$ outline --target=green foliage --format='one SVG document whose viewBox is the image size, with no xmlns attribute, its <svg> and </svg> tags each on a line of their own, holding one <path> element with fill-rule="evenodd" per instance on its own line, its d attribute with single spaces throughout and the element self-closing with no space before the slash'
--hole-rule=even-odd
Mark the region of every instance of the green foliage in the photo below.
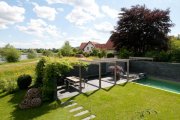
<svg viewBox="0 0 180 120">
<path fill-rule="evenodd" d="M 106 57 L 107 55 L 107 51 L 105 50 L 103 50 L 101 51 L 102 57 Z"/>
<path fill-rule="evenodd" d="M 90 53 L 85 52 L 82 54 L 86 57 L 89 57 L 90 55 Z"/>
<path fill-rule="evenodd" d="M 23 60 L 19 62 L 15 63 L 5 63 L 1 65 L 0 66 L 0 85 L 1 83 L 0 91 L 3 90 L 1 91 L 10 92 L 14 92 L 12 91 L 16 90 L 17 86 L 17 80 L 18 76 L 22 75 L 23 74 L 28 74 L 32 76 L 34 79 L 35 73 L 35 68 L 37 61 L 37 59 L 33 59 L 29 60 Z"/>
<path fill-rule="evenodd" d="M 86 63 L 82 63 L 77 60 L 79 59 L 62 58 L 63 59 L 55 58 L 42 58 L 38 63 L 36 67 L 36 74 L 37 78 L 36 79 L 36 83 L 41 83 L 41 87 L 42 91 L 43 100 L 48 101 L 48 100 L 52 100 L 54 99 L 54 95 L 56 92 L 56 88 L 57 80 L 58 80 L 67 76 L 67 73 L 74 67 L 72 66 L 76 66 L 80 64 L 82 65 L 80 66 L 84 66 L 88 65 Z"/>
<path fill-rule="evenodd" d="M 41 86 L 43 82 L 44 73 L 44 69 L 46 61 L 46 58 L 44 57 L 40 60 L 39 61 L 37 64 L 35 69 L 36 73 L 36 78 L 35 85 L 37 86 Z"/>
<path fill-rule="evenodd" d="M 95 47 L 92 51 L 91 55 L 94 56 L 98 56 L 98 54 L 100 51 L 100 50 L 96 48 Z"/>
<path fill-rule="evenodd" d="M 131 56 L 133 56 L 133 52 L 126 50 L 128 49 L 122 48 L 121 48 L 119 52 L 118 57 L 122 59 L 127 59 Z"/>
<path fill-rule="evenodd" d="M 180 62 L 180 48 L 176 48 L 172 50 L 171 53 L 171 60 L 174 62 Z"/>
<path fill-rule="evenodd" d="M 171 31 L 170 28 L 174 25 L 171 20 L 170 17 L 170 10 L 168 9 L 164 10 L 156 9 L 152 9 L 154 10 L 149 9 L 144 5 L 135 5 L 137 6 L 132 6 L 130 9 L 126 8 L 122 8 L 120 13 L 118 14 L 121 16 L 117 22 L 117 26 L 114 28 L 116 28 L 112 33 L 111 37 L 110 38 L 114 44 L 115 50 L 119 50 L 123 47 L 124 47 L 133 52 L 134 52 L 134 55 L 142 56 L 146 53 L 145 52 L 153 50 L 166 51 L 169 49 L 169 39 L 167 35 Z"/>
<path fill-rule="evenodd" d="M 21 89 L 27 89 L 30 85 L 32 81 L 32 77 L 29 75 L 24 74 L 24 75 L 19 76 L 17 80 L 17 84 L 20 90 Z"/>
<path fill-rule="evenodd" d="M 58 51 L 57 55 L 60 59 L 61 58 L 63 57 L 61 51 Z"/>
<path fill-rule="evenodd" d="M 17 87 L 16 83 L 11 80 L 7 79 L 8 80 L 0 80 L 0 90 L 4 91 L 2 92 L 13 93 L 15 91 Z"/>
<path fill-rule="evenodd" d="M 43 56 L 47 56 L 48 57 L 53 56 L 53 52 L 49 50 L 44 50 L 42 54 Z"/>
<path fill-rule="evenodd" d="M 114 54 L 112 53 L 107 53 L 107 58 L 114 58 Z"/>
<path fill-rule="evenodd" d="M 145 53 L 146 58 L 147 57 L 151 57 L 155 60 L 154 61 L 162 62 L 166 62 L 170 61 L 171 57 L 171 55 L 169 51 L 168 52 L 162 51 L 158 52 L 160 51 L 149 51 Z"/>
<path fill-rule="evenodd" d="M 68 41 L 67 40 L 64 44 L 64 45 L 61 49 L 61 54 L 64 56 L 71 56 L 73 53 L 73 49 L 70 45 Z"/>
<path fill-rule="evenodd" d="M 37 52 L 35 50 L 31 49 L 31 51 L 30 49 L 27 56 L 28 58 L 29 59 L 37 58 Z"/>
<path fill-rule="evenodd" d="M 2 58 L 3 58 L 8 62 L 17 62 L 19 59 L 21 54 L 19 50 L 15 49 L 14 47 L 9 44 L 8 44 L 3 48 L 2 48 L 0 53 L 1 53 Z"/>
<path fill-rule="evenodd" d="M 43 81 L 42 92 L 43 100 L 47 101 L 52 100 L 54 99 L 54 95 L 56 91 L 57 93 L 56 88 L 57 80 L 61 78 L 63 76 L 65 76 L 73 67 L 67 62 L 63 61 L 61 62 L 56 62 L 48 63 L 45 67 L 45 72 Z"/>
</svg>

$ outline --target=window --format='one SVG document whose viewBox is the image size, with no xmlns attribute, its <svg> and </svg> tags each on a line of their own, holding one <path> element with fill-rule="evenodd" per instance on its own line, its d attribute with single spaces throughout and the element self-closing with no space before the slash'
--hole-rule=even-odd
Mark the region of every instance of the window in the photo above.
<svg viewBox="0 0 180 120">
<path fill-rule="evenodd" d="M 89 50 L 89 47 L 87 47 L 87 50 Z"/>
</svg>

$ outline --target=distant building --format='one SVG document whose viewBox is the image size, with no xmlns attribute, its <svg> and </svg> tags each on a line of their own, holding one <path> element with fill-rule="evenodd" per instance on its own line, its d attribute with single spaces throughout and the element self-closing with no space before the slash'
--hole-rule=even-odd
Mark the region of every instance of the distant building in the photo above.
<svg viewBox="0 0 180 120">
<path fill-rule="evenodd" d="M 90 51 L 91 53 L 94 48 L 100 49 L 107 50 L 107 52 L 115 52 L 115 47 L 114 49 L 113 42 L 110 40 L 109 40 L 104 44 L 102 44 L 95 42 L 90 41 L 86 43 L 81 43 L 80 47 L 78 48 L 82 50 L 84 50 L 82 51 L 89 53 Z"/>
</svg>

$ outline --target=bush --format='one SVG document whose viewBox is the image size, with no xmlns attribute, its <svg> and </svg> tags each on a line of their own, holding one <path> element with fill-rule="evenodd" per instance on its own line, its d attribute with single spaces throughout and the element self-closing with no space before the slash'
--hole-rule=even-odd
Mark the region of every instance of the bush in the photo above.
<svg viewBox="0 0 180 120">
<path fill-rule="evenodd" d="M 114 58 L 114 54 L 112 53 L 108 53 L 107 56 L 107 58 Z"/>
<path fill-rule="evenodd" d="M 58 51 L 57 55 L 60 59 L 61 58 L 63 57 L 61 51 Z"/>
<path fill-rule="evenodd" d="M 44 73 L 44 69 L 46 61 L 47 60 L 43 57 L 44 58 L 40 59 L 36 66 L 35 70 L 36 72 L 36 77 L 35 84 L 37 87 L 41 86 L 43 82 L 41 81 L 43 81 Z"/>
<path fill-rule="evenodd" d="M 45 66 L 45 72 L 43 81 L 42 92 L 43 100 L 45 101 L 49 101 L 53 100 L 55 96 L 54 97 L 55 92 L 57 92 L 56 90 L 57 80 L 66 75 L 73 67 L 67 62 L 52 62 L 54 63 L 50 63 Z"/>
<path fill-rule="evenodd" d="M 91 53 L 92 56 L 98 56 L 98 53 L 101 51 L 99 49 L 95 48 L 94 48 Z"/>
<path fill-rule="evenodd" d="M 21 89 L 27 89 L 31 83 L 32 81 L 32 77 L 29 75 L 24 75 L 26 74 L 19 76 L 17 80 L 17 84 L 20 90 Z"/>
<path fill-rule="evenodd" d="M 49 57 L 52 56 L 53 56 L 53 52 L 49 50 L 44 50 L 46 51 L 43 51 L 42 55 L 45 56 Z"/>
<path fill-rule="evenodd" d="M 176 62 L 180 62 L 180 48 L 175 48 L 177 49 L 173 49 L 171 52 L 171 61 Z"/>
<path fill-rule="evenodd" d="M 82 54 L 86 57 L 89 57 L 91 55 L 89 53 L 85 52 Z"/>
<path fill-rule="evenodd" d="M 4 92 L 6 91 L 8 93 L 13 93 L 15 91 L 17 87 L 16 82 L 15 82 L 11 80 L 7 79 L 8 80 L 0 80 L 0 90 Z"/>
<path fill-rule="evenodd" d="M 128 49 L 123 48 L 121 49 L 120 50 L 118 56 L 119 58 L 123 59 L 127 59 L 131 56 L 133 56 L 133 52 L 126 50 Z"/>
<path fill-rule="evenodd" d="M 32 59 L 37 57 L 37 52 L 34 50 L 30 50 L 28 53 L 27 57 L 29 58 L 27 59 Z"/>
<path fill-rule="evenodd" d="M 4 59 L 8 62 L 17 62 L 19 60 L 20 56 L 20 51 L 16 49 L 12 46 L 9 44 L 8 44 L 3 48 L 2 48 L 0 53 L 3 59 Z"/>
<path fill-rule="evenodd" d="M 145 53 L 146 58 L 147 57 L 151 57 L 155 60 L 154 61 L 162 62 L 166 62 L 170 61 L 171 57 L 170 53 L 169 52 L 159 51 L 161 52 L 157 51 L 149 51 Z"/>
</svg>

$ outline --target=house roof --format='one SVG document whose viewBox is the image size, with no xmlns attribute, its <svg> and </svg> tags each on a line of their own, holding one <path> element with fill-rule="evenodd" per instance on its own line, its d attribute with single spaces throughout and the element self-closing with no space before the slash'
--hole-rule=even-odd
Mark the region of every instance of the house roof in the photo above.
<svg viewBox="0 0 180 120">
<path fill-rule="evenodd" d="M 90 41 L 86 43 L 81 43 L 80 47 L 78 47 L 82 50 L 85 48 L 88 43 L 90 43 L 96 47 L 96 48 L 109 50 L 113 50 L 114 49 L 112 41 L 110 39 L 104 44 L 102 44 L 95 42 Z"/>
<path fill-rule="evenodd" d="M 112 41 L 113 40 L 109 39 L 106 44 L 106 49 L 110 50 L 114 50 L 114 46 Z"/>
<path fill-rule="evenodd" d="M 78 48 L 82 50 L 84 49 L 84 47 L 88 44 L 86 43 L 81 43 L 80 47 Z"/>
</svg>

